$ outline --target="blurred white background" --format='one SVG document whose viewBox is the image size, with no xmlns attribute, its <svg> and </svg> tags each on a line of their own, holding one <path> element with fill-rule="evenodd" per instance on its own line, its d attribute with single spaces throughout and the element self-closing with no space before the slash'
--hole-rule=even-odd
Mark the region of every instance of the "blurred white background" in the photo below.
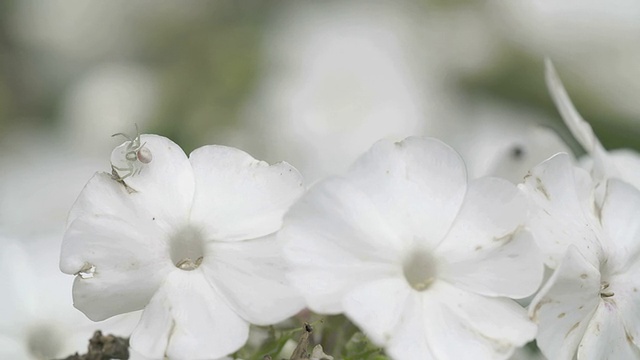
<svg viewBox="0 0 640 360">
<path fill-rule="evenodd" d="M 454 146 L 467 160 L 471 178 L 493 173 L 517 182 L 529 167 L 557 151 L 574 147 L 546 91 L 543 75 L 543 58 L 548 55 L 555 63 L 578 109 L 593 126 L 606 146 L 640 148 L 640 101 L 640 2 L 629 0 L 606 2 L 575 0 L 561 2 L 519 1 L 396 1 L 311 2 L 155 1 L 12 0 L 0 2 L 0 259 L 0 283 L 10 287 L 1 300 L 13 305 L 35 297 L 59 304 L 55 315 L 79 321 L 63 325 L 41 314 L 55 312 L 30 310 L 29 315 L 9 317 L 7 306 L 0 306 L 0 359 L 6 348 L 33 359 L 67 355 L 80 342 L 70 334 L 88 324 L 71 305 L 71 278 L 58 273 L 56 264 L 67 211 L 88 179 L 97 171 L 110 171 L 108 157 L 111 149 L 123 140 L 110 137 L 117 132 L 135 133 L 135 123 L 144 133 L 157 133 L 173 139 L 188 152 L 200 146 L 214 143 L 239 147 L 268 162 L 285 160 L 298 167 L 310 183 L 332 173 L 341 172 L 377 139 L 423 135 L 439 137 Z M 42 337 L 42 325 L 59 333 L 67 345 L 50 347 L 47 354 L 28 348 L 35 338 Z M 91 334 L 80 332 L 82 341 Z M 37 285 L 56 282 L 59 286 Z"/>
</svg>

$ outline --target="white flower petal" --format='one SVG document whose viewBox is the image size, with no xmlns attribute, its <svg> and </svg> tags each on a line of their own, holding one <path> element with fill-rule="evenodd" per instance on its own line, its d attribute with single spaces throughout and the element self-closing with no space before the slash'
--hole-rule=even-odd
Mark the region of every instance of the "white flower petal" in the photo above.
<svg viewBox="0 0 640 360">
<path fill-rule="evenodd" d="M 608 254 L 608 260 L 612 269 L 619 269 L 628 268 L 630 260 L 635 262 L 640 251 L 640 191 L 632 186 L 619 180 L 612 179 L 607 182 L 607 192 L 604 201 L 601 213 L 601 221 L 603 229 L 607 236 L 602 238 Z"/>
<path fill-rule="evenodd" d="M 152 161 L 147 164 L 143 164 L 137 161 L 136 166 L 141 166 L 140 173 L 127 177 L 123 180 L 127 187 L 119 183 L 121 190 L 132 203 L 138 208 L 147 208 L 158 224 L 166 224 L 174 227 L 183 225 L 186 221 L 192 204 L 194 193 L 194 178 L 192 169 L 188 159 L 180 147 L 169 139 L 155 135 L 140 135 L 140 141 L 151 153 L 153 157 Z M 118 164 L 122 167 L 122 146 L 128 142 L 113 150 L 111 160 L 112 164 Z M 85 211 L 82 209 L 75 209 L 78 205 L 74 205 L 70 218 L 72 222 L 75 213 Z M 98 209 L 105 209 L 95 202 L 90 204 Z M 121 176 L 125 175 L 120 171 Z"/>
<path fill-rule="evenodd" d="M 599 360 L 603 359 L 630 360 L 640 359 L 640 352 L 623 326 L 623 319 L 625 315 L 619 312 L 615 305 L 605 300 L 600 303 L 595 313 L 589 322 L 583 339 L 578 348 L 577 358 L 581 360 Z"/>
<path fill-rule="evenodd" d="M 492 343 L 471 329 L 465 321 L 454 314 L 451 310 L 435 299 L 426 299 L 424 307 L 424 320 L 425 334 L 431 347 L 432 358 L 440 360 L 475 359 L 500 359 L 504 358 L 504 354 L 499 354 L 494 351 Z M 405 359 L 418 359 L 423 357 L 414 357 Z"/>
<path fill-rule="evenodd" d="M 505 296 L 521 298 L 531 294 L 539 287 L 543 274 L 543 265 L 537 246 L 529 234 L 520 229 L 525 220 L 527 204 L 524 197 L 516 187 L 505 180 L 494 178 L 483 178 L 471 181 L 462 208 L 445 240 L 438 247 L 435 253 L 441 264 L 439 268 L 442 278 L 467 290 L 490 296 Z"/>
<path fill-rule="evenodd" d="M 258 325 L 270 325 L 281 321 L 295 314 L 304 308 L 304 303 L 302 298 L 288 282 L 285 276 L 286 269 L 279 245 L 276 241 L 275 234 L 264 238 L 239 242 L 216 242 L 208 245 L 208 249 L 211 254 L 206 257 L 201 265 L 208 281 L 225 296 L 229 303 L 245 320 Z"/>
<path fill-rule="evenodd" d="M 285 217 L 283 227 L 278 234 L 279 240 L 283 243 L 285 255 L 292 268 L 289 278 L 305 297 L 309 307 L 316 311 L 324 313 L 337 313 L 342 312 L 341 300 L 345 293 L 370 279 L 403 273 L 399 263 L 404 240 L 398 238 L 374 205 L 369 197 L 344 178 L 331 178 L 317 184 L 299 201 L 290 210 Z"/>
<path fill-rule="evenodd" d="M 344 311 L 349 318 L 357 324 L 372 341 L 380 345 L 386 345 L 394 335 L 394 331 L 397 325 L 400 321 L 407 305 L 408 298 L 413 291 L 403 278 L 387 278 L 369 282 L 354 289 L 345 296 L 343 302 Z"/>
<path fill-rule="evenodd" d="M 142 355 L 156 358 L 165 354 L 170 359 L 216 359 L 227 355 L 240 348 L 247 341 L 249 325 L 228 306 L 208 283 L 200 271 L 189 271 L 175 270 L 167 276 L 164 284 L 158 291 L 143 314 L 142 320 L 131 337 L 131 346 Z"/>
<path fill-rule="evenodd" d="M 141 309 L 147 304 L 165 276 L 173 267 L 169 258 L 163 232 L 149 219 L 145 222 L 139 219 L 129 222 L 111 215 L 77 218 L 66 231 L 62 247 L 60 267 L 63 272 L 70 274 L 81 274 L 76 277 L 73 288 L 74 305 L 94 321 L 102 320 L 117 314 Z"/>
<path fill-rule="evenodd" d="M 594 133 L 591 127 L 582 117 L 575 108 L 564 87 L 551 61 L 547 58 L 545 61 L 545 79 L 553 100 L 561 115 L 565 123 L 573 135 L 580 144 L 591 156 L 594 160 L 594 167 L 593 169 L 594 177 L 599 180 L 613 175 L 617 173 L 610 160 L 606 151 Z"/>
<path fill-rule="evenodd" d="M 225 241 L 243 240 L 257 238 L 276 232 L 282 224 L 282 217 L 294 201 L 298 199 L 304 191 L 302 177 L 296 169 L 284 162 L 271 165 L 255 159 L 245 152 L 234 148 L 222 146 L 204 146 L 191 153 L 190 160 L 195 174 L 196 194 L 191 215 L 192 221 L 208 224 L 205 229 L 209 238 Z"/>
<path fill-rule="evenodd" d="M 141 219 L 151 220 L 153 217 L 144 203 L 134 202 L 133 199 L 123 186 L 113 179 L 111 175 L 104 173 L 96 173 L 85 186 L 70 211 L 67 223 L 67 227 L 71 225 L 77 218 L 88 216 L 110 216 L 117 218 L 125 219 L 131 222 Z M 163 223 L 165 219 L 157 219 L 157 224 Z M 164 223 L 163 227 L 168 228 L 168 224 Z"/>
<path fill-rule="evenodd" d="M 354 185 L 367 194 L 382 216 L 391 226 L 399 238 L 409 242 L 418 237 L 423 245 L 433 248 L 441 241 L 449 229 L 459 210 L 463 200 L 467 181 L 466 171 L 462 159 L 452 148 L 437 139 L 410 137 L 402 141 L 395 143 L 385 140 L 381 140 L 355 162 L 347 176 Z"/>
<path fill-rule="evenodd" d="M 284 241 L 286 251 L 291 253 L 290 260 L 295 263 L 305 263 L 322 261 L 324 265 L 338 264 L 343 266 L 346 261 L 354 262 L 394 262 L 400 257 L 406 240 L 398 237 L 369 197 L 345 178 L 330 178 L 317 184 L 309 190 L 301 200 L 295 204 L 287 214 L 279 238 Z M 317 256 L 322 254 L 327 256 Z"/>
<path fill-rule="evenodd" d="M 535 337 L 537 326 L 528 319 L 526 311 L 514 301 L 509 299 L 484 297 L 455 287 L 445 282 L 437 282 L 427 296 L 431 294 L 441 302 L 441 317 L 450 319 L 445 321 L 454 333 L 458 333 L 460 337 L 453 337 L 458 341 L 466 346 L 458 346 L 453 348 L 467 347 L 463 351 L 471 351 L 473 359 L 492 358 L 506 358 L 512 354 L 515 348 L 524 345 Z M 440 341 L 434 341 L 432 345 L 435 353 L 447 354 L 445 358 L 458 359 L 471 357 L 455 355 L 458 350 L 451 348 L 439 337 Z M 434 332 L 429 335 L 437 337 L 437 327 L 427 327 Z M 437 311 L 430 309 L 430 313 L 435 315 Z"/>
<path fill-rule="evenodd" d="M 430 307 L 431 303 L 425 303 L 425 297 L 420 294 L 414 293 L 407 298 L 404 310 L 400 318 L 392 336 L 385 348 L 386 353 L 396 360 L 412 360 L 416 359 L 427 360 L 431 360 L 440 359 L 434 353 L 431 347 L 431 339 L 427 339 L 427 332 L 426 327 L 438 321 L 432 317 L 428 317 L 427 311 Z M 447 338 L 448 341 L 456 341 L 455 338 Z M 433 327 L 444 324 L 439 323 Z"/>
<path fill-rule="evenodd" d="M 338 314 L 344 312 L 342 298 L 352 289 L 368 281 L 391 276 L 401 276 L 403 270 L 394 268 L 384 264 L 355 264 L 335 265 L 328 267 L 295 265 L 293 270 L 288 277 L 292 285 L 299 290 L 304 297 L 309 308 L 315 312 L 326 314 Z"/>
<path fill-rule="evenodd" d="M 537 246 L 529 233 L 525 231 L 519 231 L 502 238 L 476 241 L 475 253 L 470 253 L 467 259 L 455 259 L 449 260 L 445 254 L 438 254 L 438 258 L 443 259 L 438 267 L 441 278 L 463 289 L 487 296 L 505 296 L 513 298 L 523 298 L 532 294 L 538 289 L 542 281 L 544 273 L 544 268 L 541 255 Z"/>
<path fill-rule="evenodd" d="M 164 290 L 160 290 L 154 295 L 146 307 L 138 325 L 134 330 L 130 338 L 130 344 L 133 350 L 142 356 L 155 359 L 164 359 L 167 347 L 174 323 L 171 312 L 171 305 Z"/>
<path fill-rule="evenodd" d="M 617 306 L 619 316 L 624 326 L 628 338 L 637 346 L 640 347 L 640 278 L 637 276 L 640 263 L 636 262 L 634 267 L 630 268 L 626 273 L 622 274 L 616 275 L 609 279 L 611 285 L 609 289 L 615 295 L 608 300 Z"/>
<path fill-rule="evenodd" d="M 556 155 L 532 169 L 521 186 L 532 202 L 532 212 L 529 217 L 529 227 L 542 251 L 547 265 L 553 269 L 557 267 L 569 245 L 573 245 L 579 248 L 581 252 L 592 264 L 597 265 L 602 251 L 599 240 L 600 233 L 596 218 L 593 212 L 592 182 L 589 176 L 585 171 L 574 166 L 569 156 L 561 153 Z"/>
<path fill-rule="evenodd" d="M 601 299 L 599 294 L 600 290 L 600 273 L 579 251 L 576 247 L 570 246 L 559 266 L 549 280 L 530 304 L 529 313 L 533 320 L 539 324 L 537 343 L 543 353 L 550 359 L 573 359 L 577 348 L 584 334 L 588 324 Z"/>
<path fill-rule="evenodd" d="M 486 177 L 470 181 L 464 201 L 448 237 L 453 235 L 490 238 L 497 237 L 502 237 L 511 233 L 517 228 L 523 225 L 527 214 L 527 201 L 524 195 L 511 182 L 498 178 Z M 440 249 L 448 244 L 442 243 Z"/>
</svg>

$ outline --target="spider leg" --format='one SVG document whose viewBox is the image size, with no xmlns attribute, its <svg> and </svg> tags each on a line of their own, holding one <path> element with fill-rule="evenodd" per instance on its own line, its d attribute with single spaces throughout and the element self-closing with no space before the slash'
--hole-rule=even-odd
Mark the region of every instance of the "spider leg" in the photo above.
<svg viewBox="0 0 640 360">
<path fill-rule="evenodd" d="M 112 169 L 112 178 L 121 184 L 122 184 L 129 194 L 131 194 L 136 192 L 138 191 L 133 188 L 132 188 L 127 184 L 124 182 L 124 178 L 125 178 L 129 176 L 128 174 L 123 177 L 120 176 L 117 171 L 118 168 L 113 165 L 111 165 Z M 127 168 L 119 168 L 121 169 L 128 170 Z"/>
<path fill-rule="evenodd" d="M 112 134 L 111 137 L 121 136 L 125 137 L 128 141 L 132 141 L 134 140 L 127 135 L 123 133 L 114 133 L 116 134 Z"/>
<path fill-rule="evenodd" d="M 118 171 L 116 173 L 118 177 L 116 180 L 121 181 L 127 178 L 128 177 L 135 175 L 136 168 L 135 170 L 134 166 L 130 162 L 128 167 L 117 167 L 111 164 L 112 168 L 112 176 L 113 174 L 113 170 L 114 170 Z M 126 172 L 124 173 L 126 174 L 122 175 L 118 172 Z"/>
</svg>

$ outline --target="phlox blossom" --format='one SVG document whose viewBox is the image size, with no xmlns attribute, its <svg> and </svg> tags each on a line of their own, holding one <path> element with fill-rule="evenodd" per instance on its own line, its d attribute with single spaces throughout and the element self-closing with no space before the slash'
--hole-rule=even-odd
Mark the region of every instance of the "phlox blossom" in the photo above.
<svg viewBox="0 0 640 360">
<path fill-rule="evenodd" d="M 265 325 L 281 321 L 303 308 L 302 300 L 285 281 L 285 270 L 274 234 L 280 228 L 284 212 L 303 192 L 302 176 L 291 166 L 283 162 L 270 166 L 237 149 L 223 146 L 205 146 L 193 151 L 189 157 L 171 140 L 155 135 L 140 135 L 135 147 L 129 140 L 113 151 L 111 162 L 121 168 L 128 161 L 134 170 L 126 177 L 114 170 L 113 174 L 98 173 L 89 181 L 71 210 L 62 247 L 60 266 L 63 272 L 76 275 L 73 290 L 74 305 L 93 320 L 102 320 L 117 314 L 144 309 L 142 317 L 131 337 L 131 348 L 149 358 L 191 359 L 216 359 L 231 353 L 246 343 L 250 323 Z M 127 152 L 145 147 L 145 161 L 141 163 Z"/>
<path fill-rule="evenodd" d="M 586 171 L 573 165 L 566 154 L 558 154 L 534 168 L 521 187 L 535 205 L 528 224 L 543 253 L 546 264 L 556 270 L 530 304 L 530 315 L 539 325 L 537 344 L 548 359 L 568 360 L 611 359 L 640 359 L 640 280 L 637 275 L 640 271 L 640 191 L 629 184 L 616 179 L 609 179 L 603 192 L 601 205 L 596 207 L 594 182 Z"/>
<path fill-rule="evenodd" d="M 396 143 L 384 140 L 378 142 L 354 164 L 346 175 L 332 177 L 316 184 L 287 213 L 279 238 L 284 244 L 286 257 L 291 264 L 290 280 L 302 293 L 313 311 L 330 314 L 344 313 L 361 328 L 373 342 L 384 347 L 389 355 L 397 360 L 434 359 L 507 359 L 513 351 L 534 338 L 537 328 L 528 318 L 525 310 L 510 298 L 523 298 L 535 292 L 542 279 L 543 267 L 535 243 L 522 227 L 526 214 L 526 200 L 515 186 L 506 180 L 486 177 L 468 181 L 463 161 L 453 149 L 436 139 L 411 137 Z"/>
</svg>

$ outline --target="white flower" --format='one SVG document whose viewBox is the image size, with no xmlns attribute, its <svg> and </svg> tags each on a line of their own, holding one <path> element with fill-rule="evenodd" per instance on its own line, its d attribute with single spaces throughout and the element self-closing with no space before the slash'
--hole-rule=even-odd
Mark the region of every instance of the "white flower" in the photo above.
<svg viewBox="0 0 640 360">
<path fill-rule="evenodd" d="M 530 315 L 539 325 L 538 344 L 544 354 L 550 359 L 625 359 L 640 359 L 638 344 L 640 337 L 640 282 L 637 275 L 640 270 L 640 227 L 638 221 L 640 217 L 640 191 L 628 184 L 615 179 L 608 180 L 601 208 L 596 208 L 593 201 L 592 182 L 584 170 L 573 167 L 564 153 L 552 158 L 535 168 L 523 187 L 540 209 L 533 215 L 530 227 L 546 256 L 547 264 L 557 269 L 530 304 Z"/>
<path fill-rule="evenodd" d="M 543 268 L 536 246 L 521 226 L 525 220 L 526 206 L 523 195 L 508 181 L 496 178 L 481 178 L 468 183 L 463 161 L 454 150 L 436 139 L 408 138 L 398 143 L 380 141 L 358 160 L 345 176 L 329 178 L 313 187 L 287 214 L 280 237 L 285 243 L 285 253 L 292 266 L 290 278 L 302 292 L 313 311 L 332 314 L 344 312 L 376 343 L 383 346 L 394 359 L 507 359 L 516 346 L 522 346 L 535 336 L 536 328 L 519 305 L 506 297 L 524 297 L 533 293 L 541 282 Z"/>
<path fill-rule="evenodd" d="M 98 173 L 89 181 L 70 213 L 69 224 L 63 243 L 60 266 L 63 272 L 77 275 L 73 291 L 75 306 L 93 320 L 101 320 L 117 314 L 145 308 L 142 318 L 131 338 L 131 346 L 143 355 L 154 358 L 197 359 L 219 358 L 236 350 L 247 341 L 249 323 L 264 325 L 280 321 L 296 313 L 304 306 L 298 296 L 285 282 L 284 269 L 274 235 L 281 225 L 283 212 L 304 192 L 300 174 L 288 164 L 282 163 L 270 166 L 237 149 L 220 146 L 205 146 L 194 151 L 188 158 L 176 144 L 165 138 L 153 135 L 141 135 L 140 141 L 152 154 L 152 161 L 142 165 L 139 172 L 122 180 L 105 173 Z M 120 157 L 131 143 L 127 141 L 112 152 L 112 163 L 124 161 Z"/>
</svg>

